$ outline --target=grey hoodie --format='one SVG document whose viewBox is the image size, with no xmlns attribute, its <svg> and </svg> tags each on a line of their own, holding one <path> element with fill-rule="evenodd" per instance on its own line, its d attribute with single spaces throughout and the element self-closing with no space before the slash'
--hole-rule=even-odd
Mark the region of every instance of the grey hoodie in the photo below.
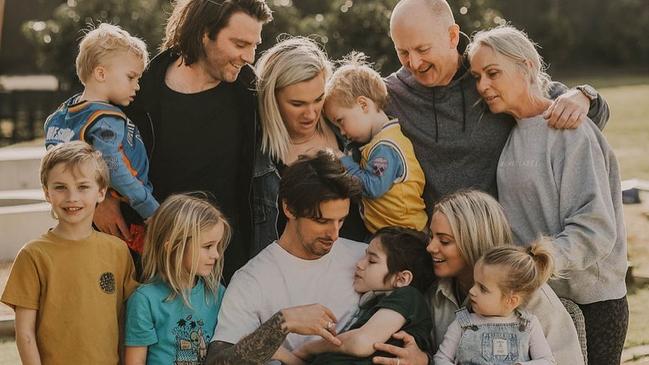
<svg viewBox="0 0 649 365">
<path fill-rule="evenodd" d="M 435 202 L 445 195 L 463 188 L 476 188 L 497 197 L 496 170 L 501 151 L 515 122 L 511 116 L 504 114 L 493 114 L 489 112 L 477 93 L 475 79 L 470 75 L 468 61 L 464 57 L 462 64 L 451 82 L 445 86 L 430 87 L 422 86 L 406 69 L 402 68 L 385 79 L 389 95 L 389 99 L 386 113 L 400 121 L 403 132 L 413 143 L 415 153 L 425 174 L 426 180 L 424 198 L 429 214 Z M 602 129 L 608 119 L 608 107 L 601 97 L 591 103 L 589 116 Z M 566 85 L 554 83 L 550 94 L 555 97 L 567 91 Z M 467 44 L 466 40 L 458 47 L 461 54 Z"/>
</svg>

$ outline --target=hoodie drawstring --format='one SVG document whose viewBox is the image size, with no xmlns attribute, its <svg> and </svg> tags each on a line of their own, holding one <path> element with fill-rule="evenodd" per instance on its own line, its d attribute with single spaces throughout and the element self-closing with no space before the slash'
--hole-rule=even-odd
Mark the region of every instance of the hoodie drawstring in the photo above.
<svg viewBox="0 0 649 365">
<path fill-rule="evenodd" d="M 438 140 L 438 136 L 439 134 L 438 131 L 438 120 L 436 106 L 436 99 L 435 90 L 433 87 L 432 92 L 433 90 L 433 109 L 434 113 L 435 129 L 435 141 L 437 144 Z"/>
<path fill-rule="evenodd" d="M 466 105 L 464 89 L 463 90 L 462 82 L 459 82 L 460 92 L 461 90 L 462 103 L 463 121 L 462 132 L 464 133 L 466 130 Z"/>
</svg>

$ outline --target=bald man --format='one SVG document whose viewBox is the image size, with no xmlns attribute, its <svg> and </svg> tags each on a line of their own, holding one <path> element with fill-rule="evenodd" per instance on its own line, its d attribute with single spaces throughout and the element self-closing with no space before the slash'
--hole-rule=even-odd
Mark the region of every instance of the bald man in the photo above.
<svg viewBox="0 0 649 365">
<path fill-rule="evenodd" d="M 480 101 L 474 78 L 470 75 L 468 60 L 463 56 L 468 40 L 455 22 L 449 5 L 443 0 L 402 0 L 394 8 L 390 22 L 390 34 L 400 61 L 403 67 L 386 78 L 390 99 L 386 110 L 390 115 L 399 119 L 404 134 L 411 139 L 417 157 L 425 173 L 426 183 L 424 197 L 429 213 L 436 200 L 462 188 L 475 187 L 497 197 L 496 170 L 501 151 L 515 122 L 511 116 L 491 113 Z M 556 100 L 546 113 L 550 125 L 556 128 L 575 128 L 586 114 L 602 129 L 609 116 L 607 104 L 592 87 L 585 85 L 569 90 L 562 84 L 554 83 L 550 93 Z"/>
</svg>

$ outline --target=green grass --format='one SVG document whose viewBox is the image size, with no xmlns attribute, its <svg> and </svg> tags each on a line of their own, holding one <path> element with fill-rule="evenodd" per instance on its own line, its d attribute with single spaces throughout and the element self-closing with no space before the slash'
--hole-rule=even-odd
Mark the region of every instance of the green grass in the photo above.
<svg viewBox="0 0 649 365">
<path fill-rule="evenodd" d="M 599 89 L 620 86 L 645 85 L 649 84 L 649 68 L 645 67 L 644 68 L 618 69 L 608 69 L 594 70 L 589 68 L 568 70 L 551 70 L 550 73 L 555 80 L 560 81 L 571 87 L 576 85 L 585 84 L 589 84 Z"/>
<path fill-rule="evenodd" d="M 609 122 L 604 131 L 609 142 L 615 150 L 621 169 L 623 179 L 637 178 L 649 180 L 649 79 L 647 84 L 642 85 L 622 86 L 606 88 L 602 88 L 600 92 L 608 101 L 611 111 L 611 116 Z"/>
<path fill-rule="evenodd" d="M 611 112 L 611 116 L 604 133 L 615 152 L 620 165 L 622 179 L 635 178 L 649 180 L 649 73 L 633 76 L 625 75 L 616 77 L 594 78 L 589 82 L 587 78 L 569 80 L 567 84 L 572 85 L 583 83 L 590 83 L 595 85 L 608 102 Z M 649 221 L 643 215 L 649 205 L 649 194 L 643 194 L 643 206 L 625 206 L 625 213 L 629 250 L 629 258 L 639 271 L 646 275 L 649 261 Z M 630 286 L 628 295 L 630 314 L 630 319 L 625 348 L 649 344 L 649 290 L 649 286 Z"/>
</svg>

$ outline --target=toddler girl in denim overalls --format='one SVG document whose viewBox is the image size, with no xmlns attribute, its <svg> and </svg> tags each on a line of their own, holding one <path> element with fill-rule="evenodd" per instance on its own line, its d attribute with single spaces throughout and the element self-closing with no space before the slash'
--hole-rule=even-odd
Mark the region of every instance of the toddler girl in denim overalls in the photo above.
<svg viewBox="0 0 649 365">
<path fill-rule="evenodd" d="M 461 308 L 456 313 L 456 319 L 449 327 L 443 341 L 434 357 L 435 365 L 444 364 L 488 364 L 492 365 L 511 364 L 556 364 L 537 317 L 519 308 L 529 296 L 550 278 L 554 270 L 553 260 L 545 242 L 538 242 L 527 248 L 503 246 L 490 249 L 476 264 L 474 270 L 474 286 L 469 290 L 470 308 Z"/>
</svg>

